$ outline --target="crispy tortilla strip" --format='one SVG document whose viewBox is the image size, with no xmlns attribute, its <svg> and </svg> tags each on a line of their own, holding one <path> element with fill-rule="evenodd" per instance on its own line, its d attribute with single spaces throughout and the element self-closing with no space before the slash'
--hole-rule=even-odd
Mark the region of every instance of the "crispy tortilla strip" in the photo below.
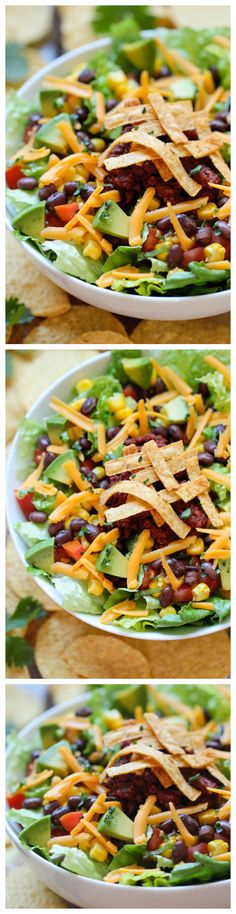
<svg viewBox="0 0 236 914">
<path fill-rule="evenodd" d="M 163 130 L 158 116 L 153 117 L 153 108 L 149 103 L 141 104 L 134 98 L 129 106 L 125 101 L 119 104 L 113 112 L 106 115 L 105 122 L 106 129 L 110 131 L 117 127 L 132 124 L 144 123 L 145 129 L 149 129 L 149 124 L 156 128 L 156 135 L 163 135 Z M 190 100 L 185 101 L 169 102 L 169 109 L 180 129 L 184 130 L 189 128 L 190 117 L 194 122 L 196 116 L 192 108 L 192 104 Z"/>
<path fill-rule="evenodd" d="M 146 712 L 144 715 L 145 720 L 150 728 L 152 733 L 157 737 L 158 744 L 159 744 L 171 754 L 175 755 L 179 755 L 180 750 L 180 746 L 182 742 L 181 736 L 187 732 L 182 726 L 178 727 L 169 719 L 159 719 L 154 712 Z"/>
<path fill-rule="evenodd" d="M 106 474 L 109 476 L 115 475 L 128 471 L 132 472 L 144 468 L 151 467 L 151 462 L 144 449 L 144 445 L 140 451 L 134 442 L 135 451 L 128 454 L 124 454 L 119 458 L 107 461 Z M 179 466 L 179 460 L 185 460 L 184 450 L 182 441 L 179 441 L 174 444 L 168 445 L 161 448 L 162 455 L 170 468 L 173 473 L 173 465 Z"/>
<path fill-rule="evenodd" d="M 151 768 L 153 764 L 149 756 L 145 762 L 139 761 L 132 761 L 122 765 L 111 767 L 106 770 L 106 776 L 113 777 L 121 776 L 126 774 L 135 773 L 143 771 L 147 767 Z M 104 771 L 100 778 L 101 783 L 104 779 L 105 780 L 104 776 L 105 772 Z M 130 746 L 129 749 L 130 752 Z"/>
<path fill-rule="evenodd" d="M 217 766 L 212 765 L 208 766 L 208 770 L 211 775 L 222 783 L 227 787 L 230 787 L 230 781 L 220 770 Z"/>
<path fill-rule="evenodd" d="M 110 748 L 114 745 L 115 746 L 120 743 L 124 740 L 129 739 L 134 741 L 136 739 L 142 739 L 145 733 L 148 735 L 148 729 L 143 724 L 135 723 L 131 720 L 127 720 L 122 723 L 122 726 L 114 731 L 110 731 L 103 735 L 103 739 L 104 745 Z"/>
<path fill-rule="evenodd" d="M 176 534 L 179 538 L 185 538 L 190 528 L 177 515 L 169 504 L 153 489 L 135 481 L 129 480 L 127 481 L 122 481 L 109 489 L 104 491 L 101 497 L 101 504 L 105 504 L 112 494 L 119 492 L 121 494 L 133 495 L 146 505 L 149 506 L 158 512 L 164 520 Z"/>
<path fill-rule="evenodd" d="M 176 179 L 181 187 L 186 191 L 189 196 L 194 197 L 199 191 L 200 185 L 189 176 L 183 167 L 176 153 L 169 149 L 169 144 L 165 144 L 160 140 L 152 136 L 146 132 L 138 129 L 137 131 L 133 131 L 127 132 L 124 136 L 127 143 L 132 142 L 142 147 L 144 146 L 148 151 L 152 151 L 166 163 L 172 174 Z M 114 143 L 116 144 L 122 140 L 120 136 Z"/>
<path fill-rule="evenodd" d="M 149 97 L 151 105 L 158 117 L 164 132 L 168 135 L 175 144 L 180 143 L 184 143 L 186 139 L 185 135 L 178 125 L 176 120 L 170 109 L 168 102 L 166 102 L 159 92 L 151 94 L 150 92 Z"/>
<path fill-rule="evenodd" d="M 204 511 L 208 517 L 211 522 L 212 526 L 218 528 L 223 526 L 222 521 L 216 508 L 211 499 L 209 494 L 203 494 L 199 493 L 199 500 Z M 187 471 L 190 481 L 194 482 L 199 474 L 199 464 L 197 456 L 192 456 L 190 453 L 187 462 Z"/>
<path fill-rule="evenodd" d="M 135 751 L 137 755 L 143 756 L 153 760 L 155 762 L 168 774 L 172 781 L 186 797 L 194 802 L 200 796 L 200 792 L 187 783 L 180 771 L 177 763 L 165 753 L 161 751 L 143 744 L 140 748 L 138 744 L 137 748 L 132 746 L 132 751 Z M 121 771 L 121 766 L 118 766 L 116 773 Z"/>
<path fill-rule="evenodd" d="M 156 473 L 156 477 L 161 480 L 162 484 L 169 490 L 176 486 L 176 480 L 171 472 L 165 459 L 161 452 L 162 451 L 154 441 L 149 441 L 144 444 L 143 451 L 144 455 L 147 454 L 152 465 Z"/>
</svg>

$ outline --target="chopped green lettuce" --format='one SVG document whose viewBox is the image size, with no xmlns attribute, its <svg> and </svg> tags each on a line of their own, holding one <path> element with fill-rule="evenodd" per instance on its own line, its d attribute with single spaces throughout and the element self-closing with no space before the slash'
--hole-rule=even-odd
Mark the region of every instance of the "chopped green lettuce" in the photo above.
<svg viewBox="0 0 236 914">
<path fill-rule="evenodd" d="M 87 878 L 100 880 L 104 878 L 108 870 L 108 868 L 106 864 L 93 861 L 89 855 L 77 848 L 62 848 L 61 845 L 54 845 L 53 850 L 53 854 L 57 853 L 65 856 L 61 864 L 62 868 Z"/>
<path fill-rule="evenodd" d="M 31 105 L 23 98 L 14 92 L 10 96 L 7 105 L 7 125 L 6 148 L 6 153 L 8 158 L 15 153 L 18 147 L 22 146 L 22 135 L 30 114 L 35 110 L 36 110 L 33 104 L 33 101 Z"/>
<path fill-rule="evenodd" d="M 78 246 L 76 246 L 72 243 L 68 243 L 60 240 L 54 241 L 46 241 L 41 245 L 42 253 L 48 255 L 52 253 L 55 255 L 53 261 L 56 267 L 63 272 L 67 273 L 89 283 L 95 283 L 98 278 L 101 274 L 103 270 L 103 265 L 101 260 L 94 261 L 84 255 Z"/>
<path fill-rule="evenodd" d="M 7 188 L 6 193 L 6 200 L 10 207 L 12 207 L 17 214 L 19 213 L 27 207 L 31 205 L 35 205 L 38 201 L 38 197 L 34 190 L 30 191 L 25 191 L 18 188 L 14 189 L 14 190 Z"/>
<path fill-rule="evenodd" d="M 12 809 L 8 813 L 7 817 L 9 821 L 13 821 L 17 824 L 22 826 L 24 828 L 31 824 L 35 822 L 40 818 L 42 818 L 43 813 L 42 809 L 33 810 L 27 809 Z"/>
<path fill-rule="evenodd" d="M 75 613 L 87 613 L 97 615 L 101 613 L 103 600 L 99 597 L 95 597 L 88 593 L 86 585 L 79 581 L 75 581 L 65 576 L 57 577 L 50 579 L 55 586 L 56 591 L 62 600 L 64 608 Z"/>
<path fill-rule="evenodd" d="M 224 478 L 222 478 L 222 484 L 215 482 L 211 480 L 211 490 L 215 493 L 216 497 L 216 502 L 217 506 L 223 510 L 228 511 L 230 507 L 230 494 L 224 483 Z M 222 477 L 230 475 L 230 468 L 227 466 L 216 462 L 212 464 L 211 469 L 222 475 Z"/>
<path fill-rule="evenodd" d="M 38 437 L 45 429 L 44 424 L 25 417 L 21 422 L 19 426 L 19 439 L 17 465 L 17 473 L 20 479 L 24 479 L 34 468 L 33 453 Z"/>
<path fill-rule="evenodd" d="M 195 853 L 196 862 L 190 863 L 181 863 L 176 865 L 173 869 L 170 875 L 170 885 L 182 885 L 194 882 L 198 882 L 203 883 L 208 882 L 212 882 L 216 879 L 226 879 L 230 873 L 230 861 L 219 861 L 214 858 L 207 855 L 196 852 Z"/>
</svg>

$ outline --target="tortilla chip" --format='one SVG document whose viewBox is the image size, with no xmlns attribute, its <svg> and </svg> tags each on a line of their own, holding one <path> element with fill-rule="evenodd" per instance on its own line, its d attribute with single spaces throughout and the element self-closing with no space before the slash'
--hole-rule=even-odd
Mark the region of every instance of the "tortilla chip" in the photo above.
<svg viewBox="0 0 236 914">
<path fill-rule="evenodd" d="M 213 527 L 222 527 L 222 522 L 218 512 L 209 494 L 198 494 L 199 500 L 203 509 L 207 515 Z M 186 464 L 189 478 L 191 481 L 195 481 L 196 478 L 199 473 L 199 464 L 197 456 L 192 457 L 189 453 L 189 459 Z"/>
<path fill-rule="evenodd" d="M 84 622 L 71 616 L 67 613 L 55 613 L 47 619 L 43 623 L 37 635 L 35 653 L 36 663 L 43 678 L 78 678 L 82 677 L 91 678 L 102 677 L 111 678 L 127 677 L 127 670 L 130 670 L 130 674 L 142 678 L 149 677 L 149 666 L 147 661 L 140 651 L 130 646 L 129 642 L 107 634 L 93 633 Z"/>
<path fill-rule="evenodd" d="M 29 15 L 29 10 L 28 6 L 15 7 L 10 5 L 6 9 L 6 34 L 8 42 L 13 42 L 20 43 L 24 45 L 41 42 L 40 41 L 49 35 L 52 23 L 51 20 L 52 12 L 50 6 L 36 6 L 33 17 Z"/>
<path fill-rule="evenodd" d="M 112 344 L 116 344 L 118 343 L 123 345 L 127 342 L 128 338 L 126 335 L 124 328 L 124 332 L 108 331 L 101 331 L 87 332 L 83 334 L 80 339 L 80 343 L 90 343 L 94 345 L 102 344 L 106 347 Z"/>
<path fill-rule="evenodd" d="M 149 641 L 142 642 L 142 650 L 149 662 L 151 669 L 151 676 L 155 679 L 161 680 L 166 679 L 178 679 L 180 674 L 183 679 L 220 679 L 228 678 L 230 674 L 230 643 L 227 633 L 223 631 L 201 637 L 201 650 L 199 650 L 198 639 L 178 639 L 178 641 L 163 641 L 159 642 Z"/>
<path fill-rule="evenodd" d="M 25 339 L 25 344 L 37 343 L 41 345 L 45 343 L 49 344 L 58 343 L 72 344 L 81 342 L 81 338 L 83 334 L 93 334 L 93 345 L 97 339 L 98 332 L 102 333 L 113 332 L 123 336 L 124 343 L 126 339 L 126 332 L 121 321 L 109 312 L 101 310 L 85 304 L 75 304 L 71 309 L 69 313 L 59 321 L 55 318 L 48 319 L 41 322 L 39 326 L 29 331 Z M 105 343 L 108 341 L 104 337 Z"/>
<path fill-rule="evenodd" d="M 69 312 L 71 307 L 69 298 L 66 292 L 52 282 L 40 272 L 16 240 L 13 235 L 8 234 L 6 245 L 6 297 L 14 296 L 29 309 L 34 317 L 54 317 Z M 30 322 L 28 325 L 30 331 Z"/>
<path fill-rule="evenodd" d="M 163 345 L 182 344 L 202 344 L 207 345 L 219 343 L 230 343 L 230 321 L 229 314 L 224 314 L 213 317 L 197 319 L 189 321 L 178 321 L 140 320 L 131 333 L 130 339 L 132 344 L 159 344 L 161 338 Z"/>
<path fill-rule="evenodd" d="M 28 669 L 26 666 L 22 667 L 17 667 L 13 666 L 9 667 L 7 666 L 5 671 L 5 675 L 6 679 L 31 679 L 30 674 Z"/>
</svg>

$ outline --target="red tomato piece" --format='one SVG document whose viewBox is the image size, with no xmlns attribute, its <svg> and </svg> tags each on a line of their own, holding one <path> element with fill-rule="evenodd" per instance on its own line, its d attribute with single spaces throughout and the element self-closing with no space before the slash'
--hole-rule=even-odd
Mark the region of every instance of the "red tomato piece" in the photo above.
<svg viewBox="0 0 236 914">
<path fill-rule="evenodd" d="M 27 520 L 29 515 L 34 509 L 33 500 L 32 502 L 34 492 L 28 492 L 20 498 L 18 491 L 14 494 L 16 495 L 16 499 Z"/>
<path fill-rule="evenodd" d="M 11 795 L 7 795 L 7 801 L 10 808 L 19 809 L 21 809 L 25 796 L 24 798 L 24 793 L 19 792 L 21 791 L 16 791 L 15 793 Z"/>
<path fill-rule="evenodd" d="M 75 826 L 79 823 L 82 816 L 82 812 L 80 811 L 70 811 L 72 812 L 65 813 L 60 819 L 60 823 L 62 824 L 66 831 L 71 832 Z"/>
<path fill-rule="evenodd" d="M 75 214 L 78 210 L 78 205 L 76 201 L 70 203 L 59 205 L 55 207 L 55 210 L 62 222 L 66 223 L 72 219 Z"/>
<path fill-rule="evenodd" d="M 205 257 L 204 252 L 204 248 L 200 246 L 193 248 L 188 251 L 184 251 L 181 263 L 181 267 L 186 268 L 187 268 L 190 262 L 194 262 L 197 261 L 199 262 L 204 261 Z"/>
<path fill-rule="evenodd" d="M 196 859 L 193 854 L 196 852 L 203 854 L 208 854 L 208 844 L 204 842 L 199 842 L 201 843 L 197 844 L 190 848 L 188 848 L 188 861 L 194 862 Z"/>
<path fill-rule="evenodd" d="M 63 544 L 62 548 L 68 556 L 76 560 L 76 561 L 80 558 L 82 553 L 83 553 L 83 548 L 81 544 L 78 540 L 74 540 L 74 541 Z"/>
<path fill-rule="evenodd" d="M 6 181 L 8 188 L 12 189 L 16 189 L 17 187 L 17 183 L 20 178 L 24 177 L 23 173 L 20 168 L 19 164 L 14 164 L 8 167 L 6 171 Z"/>
</svg>

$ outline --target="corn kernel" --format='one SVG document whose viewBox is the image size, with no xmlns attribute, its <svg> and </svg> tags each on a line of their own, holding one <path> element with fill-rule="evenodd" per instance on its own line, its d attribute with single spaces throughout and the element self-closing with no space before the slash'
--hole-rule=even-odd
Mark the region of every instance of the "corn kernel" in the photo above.
<svg viewBox="0 0 236 914">
<path fill-rule="evenodd" d="M 201 583 L 192 588 L 194 589 L 192 591 L 193 596 L 193 600 L 199 601 L 206 600 L 207 600 L 210 594 L 210 588 L 205 583 Z"/>
<path fill-rule="evenodd" d="M 161 618 L 166 616 L 167 615 L 171 615 L 176 614 L 176 609 L 172 606 L 168 606 L 168 607 L 161 609 L 159 614 Z"/>
<path fill-rule="evenodd" d="M 129 436 L 133 438 L 135 438 L 139 433 L 139 429 L 137 423 L 134 423 L 134 424 L 130 430 L 129 431 Z"/>
<path fill-rule="evenodd" d="M 83 405 L 85 399 L 84 395 L 83 397 L 81 397 L 76 400 L 75 400 L 70 404 L 73 408 L 74 409 L 80 411 L 82 405 Z"/>
<path fill-rule="evenodd" d="M 172 857 L 173 850 L 174 849 L 170 848 L 166 850 L 161 852 L 161 855 L 169 859 L 173 858 Z"/>
<path fill-rule="evenodd" d="M 123 719 L 121 714 L 118 709 L 115 708 L 111 710 L 108 709 L 103 712 L 103 719 L 105 726 L 112 730 L 119 728 Z"/>
<path fill-rule="evenodd" d="M 82 851 L 86 852 L 89 850 L 92 841 L 91 836 L 88 836 L 86 832 L 81 832 L 79 836 L 78 837 L 79 847 Z"/>
<path fill-rule="evenodd" d="M 164 587 L 166 583 L 166 579 L 164 575 L 159 575 L 157 579 L 158 583 L 158 585 L 162 588 Z"/>
<path fill-rule="evenodd" d="M 83 520 L 89 521 L 90 519 L 90 515 L 88 511 L 82 508 L 79 508 L 78 513 L 76 516 L 78 516 Z"/>
<path fill-rule="evenodd" d="M 157 594 L 161 593 L 161 588 L 160 588 L 156 579 L 155 579 L 150 582 L 149 587 L 148 589 L 153 590 L 155 590 L 156 595 Z"/>
<path fill-rule="evenodd" d="M 127 418 L 131 415 L 132 415 L 133 409 L 130 407 L 125 407 L 116 411 L 116 416 L 119 421 L 121 421 Z"/>
<path fill-rule="evenodd" d="M 228 843 L 225 841 L 221 839 L 217 839 L 210 841 L 208 844 L 208 851 L 210 855 L 211 856 L 215 856 L 219 854 L 227 853 L 229 849 Z"/>
<path fill-rule="evenodd" d="M 127 79 L 125 74 L 122 69 L 118 69 L 111 72 L 108 77 L 108 82 L 109 88 L 113 90 L 116 97 L 121 99 L 126 92 L 127 90 Z"/>
<path fill-rule="evenodd" d="M 95 860 L 101 863 L 105 861 L 108 855 L 108 851 L 106 849 L 102 844 L 97 841 L 94 841 L 90 851 L 90 857 Z"/>
<path fill-rule="evenodd" d="M 89 379 L 85 379 L 87 378 L 83 379 L 76 384 L 76 387 L 79 393 L 87 392 L 92 386 L 92 381 Z"/>
<path fill-rule="evenodd" d="M 216 820 L 216 814 L 214 810 L 214 809 L 205 812 L 199 813 L 198 816 L 199 823 L 202 825 L 214 824 Z"/>
<path fill-rule="evenodd" d="M 107 403 L 108 406 L 112 413 L 113 412 L 117 412 L 117 410 L 126 408 L 126 400 L 125 396 L 121 393 L 117 393 L 112 396 L 108 398 Z"/>
<path fill-rule="evenodd" d="M 92 143 L 93 141 L 93 147 L 95 148 L 96 152 L 102 152 L 105 148 L 105 143 L 103 139 L 99 137 L 94 137 Z"/>
<path fill-rule="evenodd" d="M 167 261 L 168 252 L 171 247 L 173 243 L 173 239 L 171 236 L 171 239 L 166 239 L 163 243 L 163 241 L 158 243 L 155 247 L 155 251 L 157 252 L 158 259 L 164 262 Z"/>
<path fill-rule="evenodd" d="M 102 582 L 101 582 L 98 580 L 91 580 L 91 581 L 88 586 L 88 593 L 89 593 L 95 596 L 100 596 L 103 592 L 104 588 Z"/>
<path fill-rule="evenodd" d="M 215 86 L 212 74 L 210 70 L 206 70 L 204 74 L 203 85 L 206 91 L 210 94 L 214 92 Z"/>
<path fill-rule="evenodd" d="M 217 215 L 218 210 L 217 206 L 213 203 L 209 203 L 204 206 L 200 207 L 197 211 L 198 217 L 201 219 L 205 220 L 209 220 L 213 218 Z"/>
<path fill-rule="evenodd" d="M 225 249 L 222 244 L 216 243 L 212 243 L 204 248 L 204 252 L 205 256 L 207 262 L 216 262 L 223 261 L 225 258 Z"/>
<path fill-rule="evenodd" d="M 197 537 L 195 543 L 187 549 L 187 553 L 190 555 L 200 555 L 204 550 L 204 542 L 202 538 L 201 537 Z"/>
<path fill-rule="evenodd" d="M 153 386 L 155 383 L 157 379 L 157 370 L 153 366 L 152 372 L 150 384 L 150 386 Z"/>
<path fill-rule="evenodd" d="M 93 239 L 90 239 L 85 245 L 83 251 L 84 255 L 95 261 L 99 259 L 101 255 L 102 250 L 100 245 Z"/>
<path fill-rule="evenodd" d="M 104 467 L 100 466 L 95 467 L 93 471 L 97 478 L 99 480 L 103 479 L 105 475 L 105 471 Z"/>
</svg>

